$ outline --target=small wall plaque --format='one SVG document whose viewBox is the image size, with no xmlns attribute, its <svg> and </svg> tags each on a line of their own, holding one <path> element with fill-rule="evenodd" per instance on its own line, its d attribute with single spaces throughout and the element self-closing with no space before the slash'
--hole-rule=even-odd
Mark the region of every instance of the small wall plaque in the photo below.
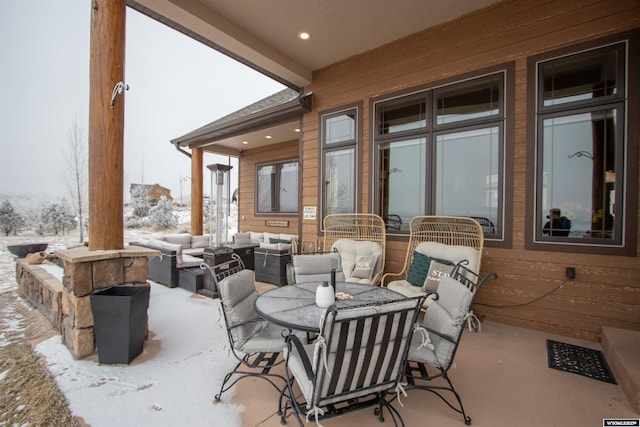
<svg viewBox="0 0 640 427">
<path fill-rule="evenodd" d="M 265 220 L 265 226 L 278 227 L 288 227 L 289 225 L 289 221 L 287 220 Z"/>
</svg>

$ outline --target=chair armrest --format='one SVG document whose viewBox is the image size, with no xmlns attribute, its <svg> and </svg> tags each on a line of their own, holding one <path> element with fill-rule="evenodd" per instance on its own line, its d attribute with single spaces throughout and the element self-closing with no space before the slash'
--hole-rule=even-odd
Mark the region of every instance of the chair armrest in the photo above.
<svg viewBox="0 0 640 427">
<path fill-rule="evenodd" d="M 314 377 L 313 369 L 311 363 L 308 358 L 305 350 L 303 345 L 300 340 L 297 336 L 291 333 L 285 337 L 288 347 L 290 353 L 291 351 L 291 344 L 295 345 L 297 351 L 299 355 L 307 376 L 308 380 L 312 381 Z"/>
<path fill-rule="evenodd" d="M 403 279 L 405 278 L 405 274 L 404 270 L 398 273 L 385 273 L 382 277 L 380 285 L 382 287 L 387 287 L 388 283 L 394 280 L 398 280 Z"/>
</svg>

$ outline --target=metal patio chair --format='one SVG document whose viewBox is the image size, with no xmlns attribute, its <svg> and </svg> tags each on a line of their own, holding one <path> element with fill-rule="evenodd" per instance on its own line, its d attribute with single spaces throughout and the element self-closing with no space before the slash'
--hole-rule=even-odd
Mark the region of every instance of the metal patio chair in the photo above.
<svg viewBox="0 0 640 427">
<path fill-rule="evenodd" d="M 226 374 L 219 391 L 215 396 L 216 401 L 221 401 L 221 395 L 242 379 L 248 377 L 256 377 L 264 379 L 280 392 L 284 389 L 286 379 L 281 375 L 270 372 L 272 368 L 283 363 L 284 359 L 279 357 L 285 343 L 284 339 L 286 328 L 281 327 L 260 318 L 255 311 L 254 306 L 255 301 L 258 296 L 255 286 L 253 271 L 245 269 L 242 260 L 237 254 L 233 254 L 231 260 L 211 267 L 206 264 L 201 264 L 201 268 L 211 270 L 220 298 L 220 307 L 226 328 L 231 351 L 238 362 L 232 371 Z"/>
<path fill-rule="evenodd" d="M 467 320 L 472 314 L 471 307 L 479 289 L 487 279 L 497 277 L 494 272 L 484 276 L 479 276 L 458 263 L 454 269 L 451 276 L 443 278 L 436 295 L 425 314 L 422 326 L 414 331 L 410 347 L 405 374 L 407 382 L 407 390 L 414 388 L 430 391 L 435 394 L 451 408 L 462 415 L 464 421 L 468 426 L 472 420 L 465 412 L 460 395 L 455 389 L 449 375 L 449 370 L 454 363 L 454 359 Z M 440 379 L 444 380 L 437 384 L 434 380 Z"/>
<path fill-rule="evenodd" d="M 305 345 L 294 335 L 287 336 L 286 359 L 286 373 L 288 381 L 288 395 L 282 390 L 279 411 L 282 425 L 292 413 L 302 427 L 302 419 L 314 419 L 318 425 L 320 420 L 363 408 L 375 406 L 375 413 L 380 421 L 384 421 L 383 409 L 387 408 L 396 426 L 404 423 L 399 413 L 391 404 L 396 394 L 404 391 L 400 382 L 404 369 L 411 336 L 423 299 L 418 297 L 344 308 L 329 307 L 321 321 L 320 335 L 315 343 Z M 292 388 L 295 380 L 303 394 L 301 398 L 296 398 Z"/>
</svg>

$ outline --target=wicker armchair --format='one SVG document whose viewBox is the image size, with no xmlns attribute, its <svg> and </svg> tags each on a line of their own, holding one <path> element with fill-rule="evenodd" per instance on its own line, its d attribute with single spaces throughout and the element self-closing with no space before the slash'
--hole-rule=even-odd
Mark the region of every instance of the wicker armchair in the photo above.
<svg viewBox="0 0 640 427">
<path fill-rule="evenodd" d="M 323 245 L 323 252 L 339 251 L 343 269 L 347 281 L 364 283 L 379 284 L 384 270 L 386 242 L 386 226 L 384 220 L 379 215 L 360 213 L 350 213 L 348 214 L 332 214 L 325 217 L 323 223 L 324 234 Z M 371 268 L 367 273 L 366 268 Z"/>
<path fill-rule="evenodd" d="M 414 259 L 414 252 L 418 252 L 428 258 L 449 262 L 451 266 L 463 262 L 474 274 L 479 273 L 484 240 L 483 227 L 475 220 L 468 217 L 438 216 L 415 216 L 410 223 L 410 235 L 402 271 L 395 273 L 385 273 L 380 284 L 408 296 L 424 295 L 436 289 L 426 289 L 422 284 L 411 280 L 410 273 Z M 432 299 L 426 298 L 425 305 L 429 304 Z M 428 264 L 427 269 L 431 268 Z"/>
</svg>

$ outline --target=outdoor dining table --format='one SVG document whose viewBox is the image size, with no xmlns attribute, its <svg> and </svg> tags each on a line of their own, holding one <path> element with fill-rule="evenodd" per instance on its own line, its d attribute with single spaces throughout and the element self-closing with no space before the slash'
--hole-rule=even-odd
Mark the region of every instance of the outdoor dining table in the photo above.
<svg viewBox="0 0 640 427">
<path fill-rule="evenodd" d="M 316 305 L 316 288 L 322 285 L 322 282 L 310 282 L 298 284 L 282 286 L 265 292 L 258 297 L 255 302 L 255 310 L 262 318 L 284 327 L 302 331 L 319 333 L 320 329 L 320 321 L 325 308 L 321 308 Z M 349 294 L 353 298 L 345 299 L 336 298 L 335 307 L 346 307 L 369 303 L 392 301 L 405 298 L 402 294 L 383 287 L 349 282 L 337 282 L 335 292 Z"/>
</svg>

